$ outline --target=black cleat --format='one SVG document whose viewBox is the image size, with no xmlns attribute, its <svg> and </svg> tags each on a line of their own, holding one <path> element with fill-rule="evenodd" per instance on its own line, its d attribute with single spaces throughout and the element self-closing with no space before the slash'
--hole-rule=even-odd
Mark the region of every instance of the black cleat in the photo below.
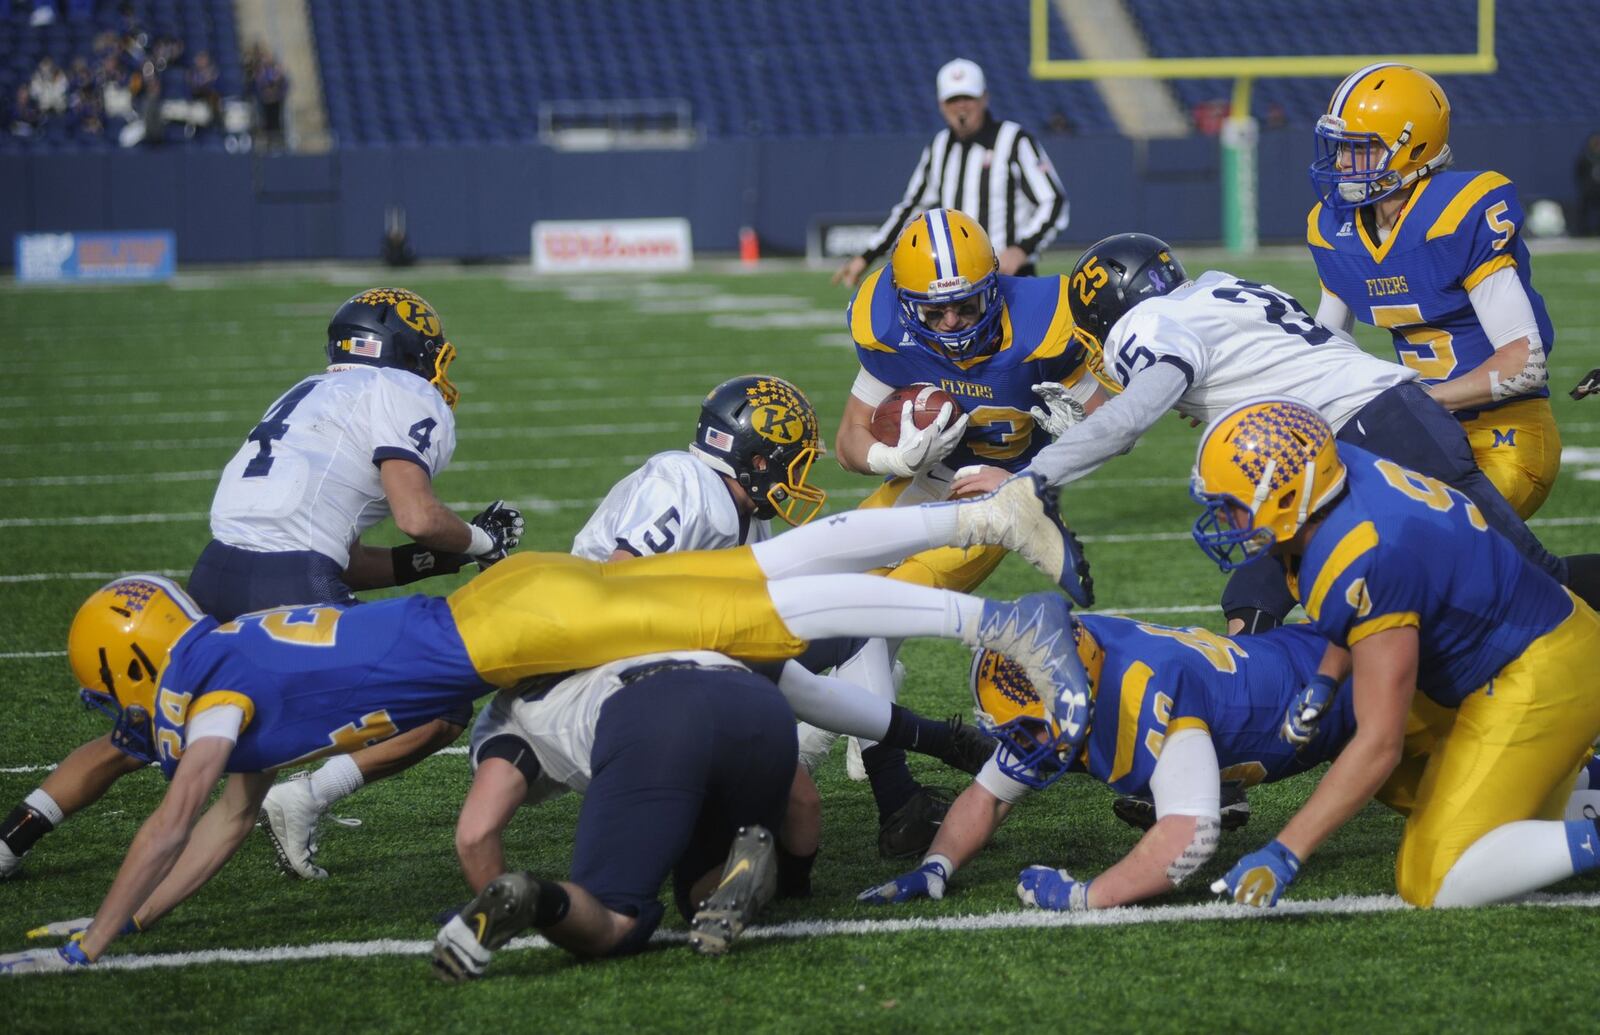
<svg viewBox="0 0 1600 1035">
<path fill-rule="evenodd" d="M 690 946 L 698 955 L 719 956 L 728 952 L 733 941 L 753 919 L 759 909 L 773 898 L 777 887 L 777 858 L 775 842 L 771 833 L 759 824 L 741 828 L 733 840 L 719 884 L 700 906 L 690 923 Z"/>
<path fill-rule="evenodd" d="M 1148 831 L 1156 821 L 1153 799 L 1146 795 L 1129 795 L 1116 798 L 1112 806 L 1113 812 L 1122 822 L 1142 831 Z M 1230 831 L 1242 828 L 1249 822 L 1251 811 L 1244 789 L 1235 783 L 1224 783 L 1221 792 L 1220 822 L 1223 830 Z"/>
<path fill-rule="evenodd" d="M 966 724 L 960 714 L 950 717 L 947 723 L 950 729 L 950 745 L 947 751 L 939 757 L 942 762 L 953 768 L 975 776 L 993 755 L 997 745 L 995 739 L 976 727 Z"/>
<path fill-rule="evenodd" d="M 916 793 L 903 805 L 880 824 L 878 847 L 880 858 L 891 859 L 922 855 L 932 843 L 953 800 L 949 792 L 939 788 L 919 787 Z"/>
<path fill-rule="evenodd" d="M 544 885 L 529 872 L 506 873 L 490 882 L 480 893 L 441 928 L 436 938 L 432 956 L 432 969 L 441 980 L 457 983 L 481 977 L 496 950 L 531 925 Z"/>
</svg>

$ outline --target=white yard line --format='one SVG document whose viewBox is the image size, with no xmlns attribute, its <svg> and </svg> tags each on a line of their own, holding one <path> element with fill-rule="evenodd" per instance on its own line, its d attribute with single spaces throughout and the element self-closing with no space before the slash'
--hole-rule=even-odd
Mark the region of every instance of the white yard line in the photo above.
<svg viewBox="0 0 1600 1035">
<path fill-rule="evenodd" d="M 1394 895 L 1376 896 L 1342 896 L 1330 899 L 1284 901 L 1272 910 L 1255 910 L 1224 903 L 1135 907 L 1062 913 L 1039 910 L 1018 910 L 959 916 L 862 920 L 816 920 L 750 927 L 740 937 L 741 941 L 785 940 L 832 936 L 878 936 L 928 932 L 948 933 L 1123 926 L 1159 923 L 1220 921 L 1270 923 L 1285 917 L 1349 915 L 1401 912 L 1412 909 Z M 146 955 L 119 954 L 103 958 L 94 969 L 136 970 L 226 964 L 252 964 L 341 958 L 420 957 L 431 951 L 431 940 L 384 939 L 360 942 L 331 942 L 252 949 L 219 949 Z M 1520 905 L 1545 908 L 1594 908 L 1600 905 L 1600 894 L 1532 895 Z M 499 952 L 553 948 L 548 941 L 538 936 L 514 939 Z M 687 940 L 687 931 L 659 931 L 650 939 L 656 944 L 681 944 Z"/>
</svg>

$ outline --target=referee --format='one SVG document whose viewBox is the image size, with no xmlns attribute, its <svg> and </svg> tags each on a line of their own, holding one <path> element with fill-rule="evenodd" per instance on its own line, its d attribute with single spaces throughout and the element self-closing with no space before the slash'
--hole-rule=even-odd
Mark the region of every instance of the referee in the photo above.
<svg viewBox="0 0 1600 1035">
<path fill-rule="evenodd" d="M 989 113 L 985 76 L 979 65 L 967 59 L 956 59 L 941 67 L 936 80 L 940 109 L 949 128 L 939 132 L 923 153 L 904 196 L 874 236 L 868 250 L 849 260 L 836 271 L 832 282 L 855 286 L 865 271 L 888 252 L 904 224 L 918 212 L 935 207 L 959 209 L 976 219 L 987 231 L 997 251 L 999 270 L 1002 275 L 1034 276 L 1038 257 L 1068 222 L 1068 204 L 1059 179 L 1035 138 L 1015 121 L 996 121 Z"/>
</svg>

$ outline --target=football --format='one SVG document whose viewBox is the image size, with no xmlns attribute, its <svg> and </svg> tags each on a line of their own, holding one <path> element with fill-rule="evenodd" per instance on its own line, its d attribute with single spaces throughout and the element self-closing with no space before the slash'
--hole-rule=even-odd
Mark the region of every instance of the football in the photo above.
<svg viewBox="0 0 1600 1035">
<path fill-rule="evenodd" d="M 899 442 L 903 407 L 909 401 L 912 405 L 912 417 L 915 428 L 925 428 L 934 422 L 943 406 L 950 404 L 952 422 L 961 412 L 961 407 L 952 395 L 932 384 L 918 383 L 895 390 L 876 407 L 871 418 L 871 431 L 875 439 L 891 446 Z"/>
</svg>

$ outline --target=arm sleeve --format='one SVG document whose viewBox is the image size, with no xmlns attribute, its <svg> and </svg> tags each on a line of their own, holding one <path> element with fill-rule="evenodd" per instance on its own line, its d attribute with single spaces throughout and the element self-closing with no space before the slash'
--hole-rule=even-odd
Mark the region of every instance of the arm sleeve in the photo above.
<svg viewBox="0 0 1600 1035">
<path fill-rule="evenodd" d="M 1354 314 L 1348 306 L 1337 296 L 1323 287 L 1315 318 L 1317 322 L 1347 338 L 1353 339 Z"/>
<path fill-rule="evenodd" d="M 940 138 L 936 137 L 934 142 L 925 148 L 908 184 L 906 192 L 874 236 L 862 256 L 870 266 L 886 253 L 909 216 L 916 210 L 928 206 L 936 195 L 934 153 Z"/>
<path fill-rule="evenodd" d="M 1149 782 L 1154 801 L 1157 819 L 1170 815 L 1182 815 L 1220 819 L 1220 769 L 1214 745 L 1209 735 L 1201 729 L 1188 728 L 1169 735 L 1165 740 Z"/>
<path fill-rule="evenodd" d="M 1048 159 L 1031 135 L 1024 131 L 1019 134 L 1014 154 L 1021 187 L 1026 195 L 1036 206 L 1032 218 L 1019 228 L 1016 245 L 1032 257 L 1047 248 L 1056 235 L 1068 226 L 1069 210 L 1063 187 Z"/>
<path fill-rule="evenodd" d="M 1031 789 L 1026 785 L 1009 777 L 999 767 L 998 762 L 999 754 L 1006 749 L 1003 747 L 992 755 L 977 775 L 975 779 L 978 784 L 1002 801 L 1013 804 L 1025 797 Z"/>
<path fill-rule="evenodd" d="M 187 745 L 205 737 L 221 737 L 235 744 L 242 730 L 245 718 L 244 710 L 237 705 L 225 704 L 209 708 L 187 721 L 185 740 Z"/>
<path fill-rule="evenodd" d="M 1184 371 L 1170 363 L 1156 362 L 1137 375 L 1121 394 L 1109 400 L 1081 422 L 1071 427 L 1033 458 L 1027 470 L 1044 476 L 1051 485 L 1060 485 L 1087 476 L 1109 459 L 1130 450 L 1144 432 L 1177 403 L 1190 385 Z"/>
<path fill-rule="evenodd" d="M 892 393 L 893 387 L 878 379 L 863 367 L 858 370 L 857 376 L 851 388 L 850 394 L 861 401 L 875 407 Z"/>
<path fill-rule="evenodd" d="M 1494 348 L 1499 349 L 1520 338 L 1527 337 L 1531 346 L 1543 346 L 1542 340 L 1534 310 L 1515 268 L 1508 267 L 1497 270 L 1471 288 L 1468 293 L 1475 315 Z"/>
</svg>

